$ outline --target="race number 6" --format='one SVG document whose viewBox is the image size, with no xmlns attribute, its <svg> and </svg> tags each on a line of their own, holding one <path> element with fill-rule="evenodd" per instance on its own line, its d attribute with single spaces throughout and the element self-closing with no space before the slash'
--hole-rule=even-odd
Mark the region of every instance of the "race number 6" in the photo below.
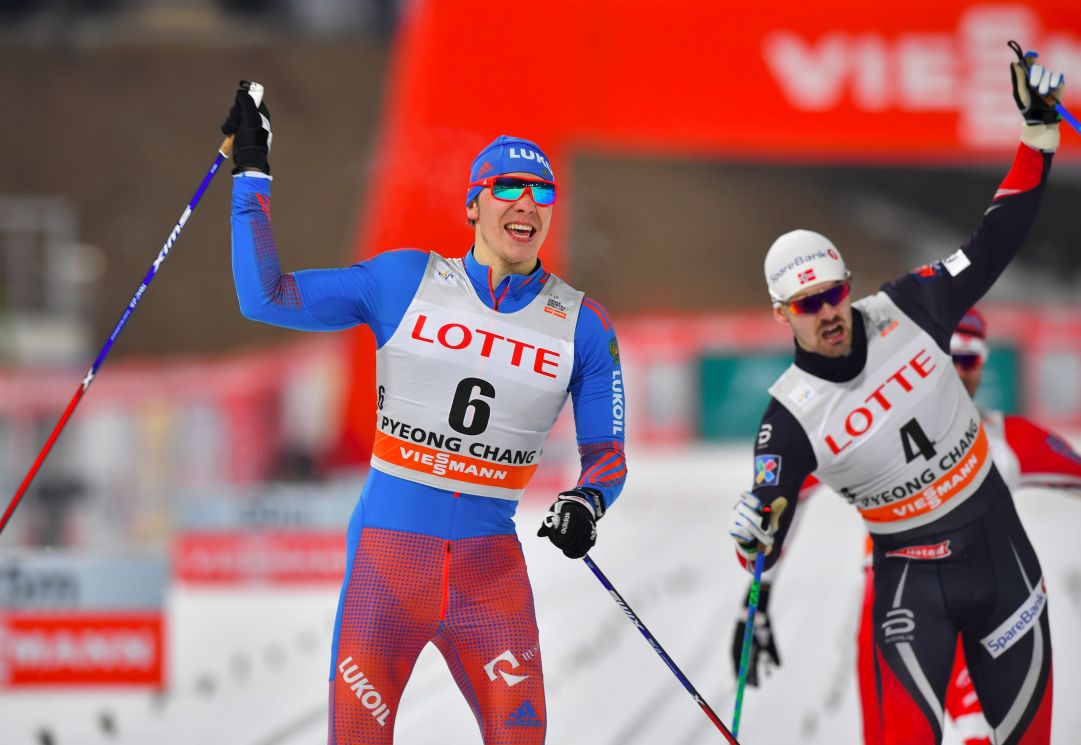
<svg viewBox="0 0 1081 745">
<path fill-rule="evenodd" d="M 490 382 L 477 378 L 464 378 L 457 386 L 449 413 L 448 423 L 457 432 L 467 435 L 476 435 L 484 432 L 488 425 L 491 413 L 490 404 L 480 398 L 495 399 L 495 388 Z M 469 423 L 465 423 L 468 415 Z M 474 398 L 475 393 L 480 397 Z"/>
</svg>

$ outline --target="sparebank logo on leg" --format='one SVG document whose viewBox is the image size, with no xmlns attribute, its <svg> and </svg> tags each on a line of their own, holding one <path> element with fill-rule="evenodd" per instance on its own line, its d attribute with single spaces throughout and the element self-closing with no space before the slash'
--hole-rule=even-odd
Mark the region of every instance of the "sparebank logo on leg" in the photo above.
<svg viewBox="0 0 1081 745">
<path fill-rule="evenodd" d="M 527 679 L 529 675 L 516 675 L 509 673 L 502 669 L 496 669 L 499 662 L 507 662 L 512 670 L 518 668 L 520 664 L 513 653 L 509 649 L 486 664 L 483 668 L 491 681 L 497 680 L 497 672 L 501 677 L 509 688 Z"/>
<path fill-rule="evenodd" d="M 1035 626 L 1046 606 L 1047 597 L 1043 579 L 1039 582 L 1026 601 L 1008 618 L 987 636 L 981 639 L 981 643 L 992 657 L 997 659 L 1021 639 Z"/>
<path fill-rule="evenodd" d="M 353 691 L 364 707 L 369 710 L 371 714 L 381 726 L 385 726 L 387 716 L 389 712 L 389 707 L 383 700 L 381 695 L 363 674 L 359 667 L 350 656 L 344 659 L 339 663 L 338 668 L 343 680 Z"/>
</svg>

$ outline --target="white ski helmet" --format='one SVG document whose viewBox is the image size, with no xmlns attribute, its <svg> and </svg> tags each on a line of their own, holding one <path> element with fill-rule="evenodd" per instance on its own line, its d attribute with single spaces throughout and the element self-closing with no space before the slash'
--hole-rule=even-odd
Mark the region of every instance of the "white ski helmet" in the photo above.
<svg viewBox="0 0 1081 745">
<path fill-rule="evenodd" d="M 764 264 L 764 272 L 770 296 L 774 304 L 783 304 L 799 292 L 815 285 L 847 279 L 850 275 L 839 252 L 830 240 L 817 232 L 801 229 L 785 233 L 775 240 L 768 252 Z"/>
</svg>

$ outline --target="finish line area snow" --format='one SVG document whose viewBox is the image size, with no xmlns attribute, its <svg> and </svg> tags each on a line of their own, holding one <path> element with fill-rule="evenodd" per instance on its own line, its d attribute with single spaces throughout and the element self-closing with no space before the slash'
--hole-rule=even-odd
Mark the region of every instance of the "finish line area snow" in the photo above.
<svg viewBox="0 0 1081 745">
<path fill-rule="evenodd" d="M 322 745 L 325 741 L 329 653 L 338 588 L 207 590 L 174 585 L 169 589 L 167 690 L 155 694 L 111 689 L 7 692 L 0 696 L 0 741 L 6 745 L 135 745 L 183 743 L 246 745 Z M 723 721 L 731 722 L 735 685 L 730 653 L 733 622 L 750 578 L 738 566 L 725 530 L 729 509 L 753 472 L 750 443 L 629 453 L 630 477 L 621 499 L 598 525 L 598 543 L 591 556 Z M 534 536 L 546 503 L 536 498 L 520 508 L 517 521 L 532 581 L 540 629 L 549 720 L 547 742 L 553 745 L 692 745 L 724 742 L 723 738 L 583 563 L 565 559 L 548 541 Z M 784 665 L 745 694 L 740 740 L 744 745 L 860 743 L 861 739 L 855 672 L 855 639 L 862 588 L 863 528 L 855 510 L 833 494 L 822 493 L 803 505 L 804 516 L 774 585 L 769 614 Z M 1081 711 L 1070 704 L 1081 696 L 1081 556 L 1074 547 L 1081 516 L 1081 497 L 1031 488 L 1017 495 L 1018 510 L 1041 559 L 1048 588 L 1055 661 L 1054 745 L 1067 745 L 1081 727 Z M 398 707 L 396 745 L 481 745 L 477 724 L 438 652 L 429 644 L 421 656 Z"/>
</svg>

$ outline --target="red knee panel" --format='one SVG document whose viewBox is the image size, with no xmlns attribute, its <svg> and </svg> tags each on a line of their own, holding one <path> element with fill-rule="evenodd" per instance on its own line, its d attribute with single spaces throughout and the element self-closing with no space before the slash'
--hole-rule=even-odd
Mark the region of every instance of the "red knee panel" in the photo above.
<svg viewBox="0 0 1081 745">
<path fill-rule="evenodd" d="M 873 633 L 874 577 L 872 569 L 869 565 L 865 570 L 865 581 L 863 603 L 857 639 L 857 664 L 858 680 L 865 745 L 884 745 L 883 727 L 877 691 L 875 669 L 875 647 Z"/>
<path fill-rule="evenodd" d="M 950 717 L 956 720 L 963 716 L 982 712 L 982 708 L 977 697 L 965 660 L 963 645 L 959 636 L 946 701 L 946 710 Z"/>
<path fill-rule="evenodd" d="M 884 740 L 887 745 L 936 745 L 934 730 L 922 710 L 894 674 L 880 652 L 876 650 L 880 679 Z"/>
<path fill-rule="evenodd" d="M 1026 729 L 1018 745 L 1049 745 L 1051 736 L 1052 701 L 1053 681 L 1053 670 L 1049 670 L 1047 684 L 1040 705 L 1032 721 Z"/>
</svg>

